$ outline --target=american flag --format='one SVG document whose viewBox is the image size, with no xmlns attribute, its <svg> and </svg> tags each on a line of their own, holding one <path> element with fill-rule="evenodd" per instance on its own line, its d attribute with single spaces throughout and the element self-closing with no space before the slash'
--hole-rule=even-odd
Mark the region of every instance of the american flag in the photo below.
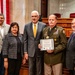
<svg viewBox="0 0 75 75">
<path fill-rule="evenodd" d="M 5 17 L 5 23 L 10 24 L 10 2 L 9 1 L 11 0 L 0 0 L 0 13 L 3 13 Z"/>
</svg>

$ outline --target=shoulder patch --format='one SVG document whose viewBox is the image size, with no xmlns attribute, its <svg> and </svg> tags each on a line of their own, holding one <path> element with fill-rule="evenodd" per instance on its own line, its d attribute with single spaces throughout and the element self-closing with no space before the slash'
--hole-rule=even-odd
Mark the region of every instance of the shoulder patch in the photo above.
<svg viewBox="0 0 75 75">
<path fill-rule="evenodd" d="M 65 34 L 65 30 L 63 30 L 64 35 Z"/>
</svg>

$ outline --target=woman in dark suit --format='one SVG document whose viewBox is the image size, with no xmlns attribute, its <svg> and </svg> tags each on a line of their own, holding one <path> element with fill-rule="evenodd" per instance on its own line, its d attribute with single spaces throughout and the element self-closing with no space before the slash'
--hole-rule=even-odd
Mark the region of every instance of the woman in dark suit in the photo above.
<svg viewBox="0 0 75 75">
<path fill-rule="evenodd" d="M 21 66 L 22 59 L 23 51 L 22 47 L 23 49 L 22 45 L 23 46 L 22 40 L 22 36 L 23 35 L 19 34 L 19 27 L 18 23 L 14 22 L 12 23 L 11 23 L 8 34 L 7 34 L 3 40 L 3 44 L 2 51 L 4 52 L 2 52 L 4 59 L 4 65 L 5 69 L 8 69 L 8 75 L 19 75 L 19 73 Z"/>
</svg>

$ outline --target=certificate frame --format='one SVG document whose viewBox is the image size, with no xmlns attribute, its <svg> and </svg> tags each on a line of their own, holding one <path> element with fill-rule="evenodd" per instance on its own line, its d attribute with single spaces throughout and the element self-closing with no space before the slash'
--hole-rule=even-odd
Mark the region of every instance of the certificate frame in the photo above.
<svg viewBox="0 0 75 75">
<path fill-rule="evenodd" d="M 52 39 L 41 39 L 40 42 L 41 47 L 41 51 L 48 50 L 54 50 L 54 40 Z"/>
</svg>

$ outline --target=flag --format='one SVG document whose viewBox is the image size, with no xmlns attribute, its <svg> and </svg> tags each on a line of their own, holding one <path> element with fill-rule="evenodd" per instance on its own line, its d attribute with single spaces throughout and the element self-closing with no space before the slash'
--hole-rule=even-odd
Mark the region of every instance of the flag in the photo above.
<svg viewBox="0 0 75 75">
<path fill-rule="evenodd" d="M 9 0 L 0 0 L 0 13 L 4 14 L 5 19 L 5 23 L 10 24 L 10 10 L 9 6 L 10 8 Z"/>
</svg>

